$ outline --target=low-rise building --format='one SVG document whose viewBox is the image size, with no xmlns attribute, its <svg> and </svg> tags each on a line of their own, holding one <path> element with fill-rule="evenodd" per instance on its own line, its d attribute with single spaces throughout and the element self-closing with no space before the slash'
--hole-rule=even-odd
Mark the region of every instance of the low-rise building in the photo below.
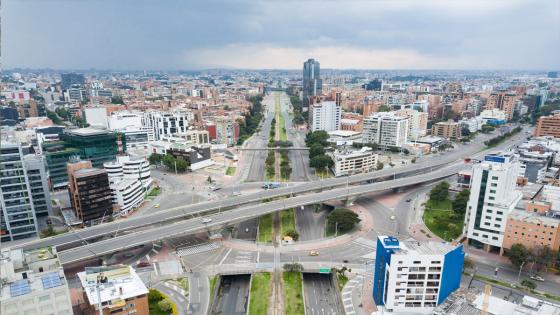
<svg viewBox="0 0 560 315">
<path fill-rule="evenodd" d="M 501 110 L 496 108 L 491 108 L 493 109 L 487 109 L 482 111 L 479 116 L 480 116 L 483 121 L 483 124 L 495 125 L 499 125 L 504 124 L 507 122 L 507 116 L 505 112 Z"/>
<path fill-rule="evenodd" d="M 22 315 L 33 314 L 48 315 L 52 314 L 63 315 L 72 315 L 73 313 L 68 284 L 54 248 L 48 248 L 29 251 L 24 251 L 20 249 L 2 249 L 0 256 L 1 281 L 0 292 L 0 307 L 2 315 Z"/>
<path fill-rule="evenodd" d="M 123 315 L 128 314 L 149 314 L 148 295 L 148 290 L 141 279 L 133 268 L 129 266 L 111 266 L 107 267 L 86 267 L 86 270 L 77 274 L 81 283 L 86 303 L 80 306 L 85 314 Z"/>
<path fill-rule="evenodd" d="M 379 236 L 377 242 L 376 257 L 374 271 L 373 298 L 378 307 L 382 307 L 392 312 L 397 312 L 421 314 L 430 314 L 435 307 L 444 302 L 449 295 L 459 288 L 462 274 L 465 253 L 462 245 L 457 246 L 439 242 L 409 240 L 401 241 L 395 237 L 385 236 Z"/>
<path fill-rule="evenodd" d="M 214 164 L 211 158 L 211 153 L 210 146 L 193 146 L 189 145 L 173 144 L 165 153 L 170 154 L 177 158 L 181 158 L 188 162 L 188 168 L 192 171 L 200 169 Z"/>
<path fill-rule="evenodd" d="M 560 219 L 533 212 L 533 206 L 527 211 L 517 210 L 512 212 L 508 217 L 507 224 L 504 234 L 504 238 L 502 246 L 506 252 L 515 244 L 521 244 L 530 249 L 542 246 L 547 246 L 551 249 L 556 251 L 560 249 Z"/>
<path fill-rule="evenodd" d="M 376 168 L 378 159 L 378 155 L 373 152 L 371 148 L 365 147 L 358 151 L 351 151 L 346 149 L 338 150 L 331 154 L 334 162 L 333 172 L 336 177 L 373 172 Z"/>
<path fill-rule="evenodd" d="M 460 123 L 455 122 L 451 121 L 445 122 L 439 122 L 433 125 L 431 131 L 431 135 L 440 137 L 448 139 L 452 141 L 459 141 L 461 138 L 461 127 Z"/>
</svg>

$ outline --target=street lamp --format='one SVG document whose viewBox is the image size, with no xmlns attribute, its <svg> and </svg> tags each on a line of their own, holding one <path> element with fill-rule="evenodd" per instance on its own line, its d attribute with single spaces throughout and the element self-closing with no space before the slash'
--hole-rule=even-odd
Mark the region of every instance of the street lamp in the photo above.
<svg viewBox="0 0 560 315">
<path fill-rule="evenodd" d="M 526 262 L 527 261 L 523 261 L 521 265 L 520 266 L 518 275 L 517 279 L 517 283 L 519 283 L 520 279 L 521 272 L 523 267 Z"/>
</svg>

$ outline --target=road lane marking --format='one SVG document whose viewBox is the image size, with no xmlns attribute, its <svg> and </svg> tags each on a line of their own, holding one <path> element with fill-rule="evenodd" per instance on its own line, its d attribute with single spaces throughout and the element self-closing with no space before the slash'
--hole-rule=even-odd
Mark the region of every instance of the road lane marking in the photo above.
<svg viewBox="0 0 560 315">
<path fill-rule="evenodd" d="M 232 250 L 232 248 L 230 248 L 224 256 L 220 262 L 219 265 L 222 265 L 225 260 L 231 252 Z"/>
</svg>

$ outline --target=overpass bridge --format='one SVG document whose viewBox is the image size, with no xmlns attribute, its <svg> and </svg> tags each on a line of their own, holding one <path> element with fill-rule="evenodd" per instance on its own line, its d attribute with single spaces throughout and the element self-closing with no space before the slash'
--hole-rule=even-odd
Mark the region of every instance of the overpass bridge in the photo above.
<svg viewBox="0 0 560 315">
<path fill-rule="evenodd" d="M 276 150 L 284 150 L 288 151 L 293 150 L 307 151 L 310 149 L 306 147 L 263 147 L 261 148 L 240 148 L 237 150 L 242 151 L 257 151 Z"/>
<path fill-rule="evenodd" d="M 160 241 L 169 238 L 227 227 L 234 223 L 243 221 L 281 210 L 319 203 L 330 200 L 345 199 L 365 194 L 420 184 L 445 178 L 455 174 L 462 169 L 461 165 L 438 170 L 428 174 L 414 175 L 414 176 L 369 184 L 336 188 L 312 194 L 303 195 L 242 207 L 227 211 L 218 211 L 212 214 L 203 216 L 213 220 L 208 223 L 202 223 L 200 216 L 157 227 L 148 227 L 142 230 L 74 248 L 60 252 L 58 256 L 62 264 L 74 263 L 83 260 L 95 258 L 115 252 L 132 248 L 148 243 Z"/>
<path fill-rule="evenodd" d="M 167 223 L 216 211 L 220 212 L 247 204 L 275 198 L 289 196 L 330 189 L 340 186 L 345 186 L 388 179 L 395 179 L 422 173 L 428 173 L 449 163 L 448 159 L 429 160 L 428 163 L 420 163 L 393 170 L 383 170 L 371 173 L 353 175 L 348 177 L 334 178 L 291 185 L 287 182 L 285 187 L 211 201 L 199 203 L 162 210 L 146 215 L 119 220 L 43 239 L 36 240 L 14 246 L 14 248 L 33 249 L 58 246 L 59 249 L 69 246 L 86 243 L 91 240 L 121 233 L 126 231 L 159 224 Z"/>
</svg>

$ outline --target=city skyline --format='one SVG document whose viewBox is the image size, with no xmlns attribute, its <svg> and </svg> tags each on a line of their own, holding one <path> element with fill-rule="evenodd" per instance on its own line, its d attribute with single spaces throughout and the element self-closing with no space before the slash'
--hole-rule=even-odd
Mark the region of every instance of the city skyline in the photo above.
<svg viewBox="0 0 560 315">
<path fill-rule="evenodd" d="M 87 2 L 60 0 L 45 1 L 29 0 L 22 1 L 4 0 L 3 15 L 2 61 L 4 69 L 19 68 L 152 70 L 255 69 L 299 69 L 303 61 L 314 57 L 326 69 L 356 69 L 459 70 L 466 69 L 489 70 L 554 70 L 560 68 L 560 60 L 555 56 L 560 46 L 560 2 L 497 1 L 490 3 L 482 1 L 434 1 L 418 3 L 410 1 L 353 1 L 349 3 L 308 1 L 303 2 L 249 1 L 224 2 L 217 1 L 186 3 L 169 1 L 163 6 L 159 3 L 148 1 L 137 2 L 96 0 Z M 19 12 L 26 12 L 27 19 L 16 18 Z"/>
</svg>

